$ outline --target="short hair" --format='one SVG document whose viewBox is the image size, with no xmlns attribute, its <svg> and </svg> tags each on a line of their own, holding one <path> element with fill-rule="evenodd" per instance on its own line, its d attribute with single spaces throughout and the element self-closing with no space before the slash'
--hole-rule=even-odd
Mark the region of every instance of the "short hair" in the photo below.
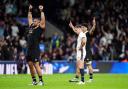
<svg viewBox="0 0 128 89">
<path fill-rule="evenodd" d="M 40 21 L 42 19 L 37 17 L 36 17 L 32 20 L 36 19 Z"/>
<path fill-rule="evenodd" d="M 74 27 L 78 28 L 81 28 L 83 26 L 79 24 Z"/>
<path fill-rule="evenodd" d="M 80 25 L 87 27 L 88 29 L 88 23 L 83 23 Z"/>
<path fill-rule="evenodd" d="M 82 26 L 86 27 L 88 31 L 88 23 L 82 23 Z"/>
</svg>

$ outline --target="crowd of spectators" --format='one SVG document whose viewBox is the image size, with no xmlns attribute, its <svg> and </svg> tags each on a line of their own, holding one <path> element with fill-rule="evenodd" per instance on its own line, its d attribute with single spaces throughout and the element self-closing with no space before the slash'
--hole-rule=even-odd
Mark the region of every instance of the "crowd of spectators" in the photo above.
<svg viewBox="0 0 128 89">
<path fill-rule="evenodd" d="M 47 61 L 58 60 L 60 60 L 65 59 L 69 61 L 73 61 L 75 58 L 76 52 L 75 54 L 76 39 L 77 37 L 68 26 L 70 20 L 75 24 L 87 23 L 88 24 L 88 28 L 91 28 L 92 24 L 92 19 L 95 15 L 96 21 L 96 28 L 91 40 L 91 44 L 93 56 L 94 61 L 95 60 L 110 61 L 116 60 L 118 61 L 124 59 L 128 60 L 128 9 L 127 5 L 128 1 L 126 0 L 49 0 L 45 1 L 45 8 L 46 16 L 47 20 L 51 22 L 55 25 L 60 28 L 60 30 L 64 32 L 65 36 L 59 36 L 58 33 L 53 33 L 53 36 L 50 38 L 45 38 L 42 34 L 40 46 L 41 52 L 41 58 Z M 21 23 L 19 23 L 16 19 L 16 17 L 27 17 L 27 11 L 28 5 L 29 5 L 27 0 L 3 0 L 0 4 L 0 56 L 0 60 L 8 60 L 25 59 L 25 56 L 27 52 L 27 43 L 25 35 L 26 29 L 27 31 L 26 24 L 25 26 Z"/>
</svg>

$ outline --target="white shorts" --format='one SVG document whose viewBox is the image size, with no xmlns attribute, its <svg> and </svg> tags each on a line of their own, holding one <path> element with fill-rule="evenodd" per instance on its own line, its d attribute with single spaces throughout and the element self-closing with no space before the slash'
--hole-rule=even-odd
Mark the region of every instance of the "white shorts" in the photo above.
<svg viewBox="0 0 128 89">
<path fill-rule="evenodd" d="M 77 50 L 76 58 L 77 62 L 79 60 L 83 60 L 83 62 L 86 57 L 86 50 L 84 49 L 82 50 Z"/>
</svg>

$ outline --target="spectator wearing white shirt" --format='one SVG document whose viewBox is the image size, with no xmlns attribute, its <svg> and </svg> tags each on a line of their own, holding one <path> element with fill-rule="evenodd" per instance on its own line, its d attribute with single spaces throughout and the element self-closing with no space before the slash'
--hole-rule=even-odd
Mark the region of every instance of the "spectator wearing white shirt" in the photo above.
<svg viewBox="0 0 128 89">
<path fill-rule="evenodd" d="M 12 26 L 11 27 L 12 32 L 11 30 L 12 33 L 12 36 L 15 37 L 17 37 L 19 32 L 19 29 L 15 22 L 14 21 Z"/>
</svg>

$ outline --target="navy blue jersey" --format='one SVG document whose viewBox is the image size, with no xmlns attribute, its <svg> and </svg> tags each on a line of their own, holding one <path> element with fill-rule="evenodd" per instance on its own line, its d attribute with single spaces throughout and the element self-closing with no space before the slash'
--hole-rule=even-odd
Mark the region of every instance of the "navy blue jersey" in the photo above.
<svg viewBox="0 0 128 89">
<path fill-rule="evenodd" d="M 41 35 L 43 31 L 43 29 L 39 27 L 35 29 L 30 29 L 28 34 L 27 37 L 28 48 L 27 55 L 27 61 L 33 61 L 34 62 L 39 61 L 38 58 L 39 60 L 40 52 L 39 46 L 40 40 Z"/>
<path fill-rule="evenodd" d="M 90 50 L 91 48 L 91 36 L 89 32 L 86 33 L 87 40 L 86 47 L 86 51 Z"/>
<path fill-rule="evenodd" d="M 86 46 L 86 59 L 92 60 L 92 56 L 91 47 L 91 36 L 89 32 L 87 32 L 86 35 L 87 39 Z"/>
<path fill-rule="evenodd" d="M 39 27 L 35 29 L 30 29 L 27 37 L 28 47 L 29 48 L 35 48 L 39 47 L 40 39 L 41 35 L 43 31 L 42 28 Z"/>
</svg>

